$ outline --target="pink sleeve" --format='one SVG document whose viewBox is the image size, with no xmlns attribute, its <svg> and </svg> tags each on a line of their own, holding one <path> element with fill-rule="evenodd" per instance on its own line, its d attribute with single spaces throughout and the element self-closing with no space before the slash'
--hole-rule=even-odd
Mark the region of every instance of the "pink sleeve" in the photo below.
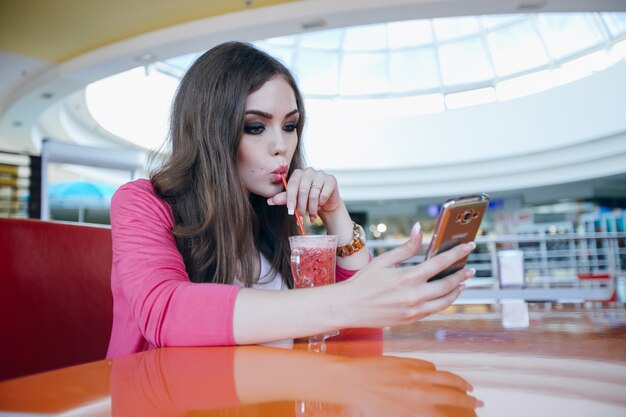
<svg viewBox="0 0 626 417">
<path fill-rule="evenodd" d="M 240 407 L 241 403 L 237 395 L 234 377 L 234 360 L 236 347 L 216 347 L 211 349 L 193 348 L 177 348 L 155 349 L 139 354 L 118 357 L 110 364 L 110 381 L 108 385 L 111 399 L 111 414 L 121 416 L 175 416 L 186 415 L 184 410 L 202 410 L 202 415 L 211 415 L 211 409 Z"/>
<path fill-rule="evenodd" d="M 339 267 L 341 266 L 336 266 L 336 282 L 341 282 L 349 279 L 355 274 L 360 270 L 350 270 Z M 369 255 L 369 259 L 371 262 L 372 258 L 371 252 Z"/>
<path fill-rule="evenodd" d="M 129 319 L 133 321 L 145 339 L 154 347 L 180 346 L 234 345 L 233 330 L 233 315 L 235 299 L 239 290 L 238 286 L 217 284 L 193 283 L 189 280 L 181 254 L 178 250 L 172 233 L 173 219 L 170 207 L 155 195 L 149 182 L 136 181 L 120 188 L 113 198 L 111 205 L 111 219 L 113 243 L 113 265 L 112 284 L 114 297 L 124 297 L 122 306 L 127 306 Z"/>
</svg>

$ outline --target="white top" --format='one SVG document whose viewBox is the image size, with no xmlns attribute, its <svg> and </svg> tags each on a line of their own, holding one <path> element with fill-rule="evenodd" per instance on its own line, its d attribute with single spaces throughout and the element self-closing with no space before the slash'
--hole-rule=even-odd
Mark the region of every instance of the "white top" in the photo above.
<svg viewBox="0 0 626 417">
<path fill-rule="evenodd" d="M 261 261 L 260 276 L 258 282 L 251 287 L 255 289 L 270 290 L 282 290 L 286 288 L 284 285 L 281 274 L 271 268 L 271 266 L 269 262 L 264 255 L 261 254 L 260 257 Z M 244 286 L 239 280 L 235 279 L 234 285 Z"/>
</svg>

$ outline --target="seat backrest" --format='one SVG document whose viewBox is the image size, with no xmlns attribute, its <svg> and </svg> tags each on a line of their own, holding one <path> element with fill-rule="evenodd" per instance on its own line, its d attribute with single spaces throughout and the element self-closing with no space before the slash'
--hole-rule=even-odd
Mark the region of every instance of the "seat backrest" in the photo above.
<svg viewBox="0 0 626 417">
<path fill-rule="evenodd" d="M 105 358 L 112 325 L 112 298 L 110 286 L 111 260 L 111 232 L 109 227 L 33 220 L 0 218 L 0 380 Z"/>
</svg>

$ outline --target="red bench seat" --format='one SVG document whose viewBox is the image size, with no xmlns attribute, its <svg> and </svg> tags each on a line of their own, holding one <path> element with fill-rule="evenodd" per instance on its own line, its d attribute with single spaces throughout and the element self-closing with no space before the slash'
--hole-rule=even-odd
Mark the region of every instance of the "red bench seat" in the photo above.
<svg viewBox="0 0 626 417">
<path fill-rule="evenodd" d="M 111 259 L 111 232 L 109 227 L 32 220 L 0 218 L 0 340 L 0 380 L 101 359 L 105 357 L 112 324 L 112 297 L 110 287 Z"/>
</svg>

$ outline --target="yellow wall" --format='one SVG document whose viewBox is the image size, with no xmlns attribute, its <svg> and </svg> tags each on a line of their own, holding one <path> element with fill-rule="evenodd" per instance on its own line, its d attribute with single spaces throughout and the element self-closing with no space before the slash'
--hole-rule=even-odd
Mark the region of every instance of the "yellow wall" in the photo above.
<svg viewBox="0 0 626 417">
<path fill-rule="evenodd" d="M 59 63 L 94 49 L 148 32 L 191 21 L 248 9 L 244 0 L 175 0 L 23 0 L 0 0 L 0 51 L 26 56 L 55 63 Z M 250 8 L 255 8 L 291 2 L 295 0 L 252 0 Z"/>
</svg>

